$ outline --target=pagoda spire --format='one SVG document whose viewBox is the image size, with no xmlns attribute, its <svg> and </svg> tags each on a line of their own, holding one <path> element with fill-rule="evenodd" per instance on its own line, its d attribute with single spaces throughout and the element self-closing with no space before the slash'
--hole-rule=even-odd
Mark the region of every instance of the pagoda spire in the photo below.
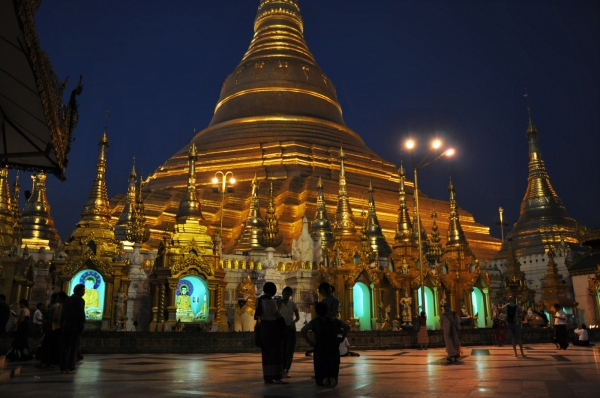
<svg viewBox="0 0 600 398">
<path fill-rule="evenodd" d="M 350 235 L 354 236 L 356 233 L 356 227 L 354 218 L 350 204 L 347 191 L 344 160 L 345 160 L 345 155 L 342 148 L 340 148 L 339 157 L 340 163 L 339 186 L 338 200 L 334 230 L 334 235 Z"/>
<path fill-rule="evenodd" d="M 395 238 L 395 242 L 398 244 L 408 244 L 412 246 L 416 246 L 413 234 L 413 226 L 410 217 L 406 200 L 405 184 L 406 176 L 405 169 L 401 163 L 399 170 L 399 177 L 400 181 L 399 186 L 399 200 L 398 219 Z"/>
<path fill-rule="evenodd" d="M 189 166 L 188 171 L 188 177 L 186 193 L 180 203 L 176 218 L 176 222 L 179 224 L 184 223 L 186 219 L 203 220 L 203 216 L 201 210 L 201 205 L 197 198 L 196 191 L 196 178 L 195 165 L 197 153 L 195 144 L 192 141 L 188 153 L 188 162 Z"/>
<path fill-rule="evenodd" d="M 432 263 L 440 260 L 443 253 L 443 247 L 442 249 L 441 239 L 436 221 L 437 215 L 432 201 L 432 212 L 431 217 L 433 220 L 432 230 L 430 242 L 426 256 L 427 260 Z"/>
<path fill-rule="evenodd" d="M 452 246 L 463 245 L 467 244 L 467 241 L 461 226 L 459 216 L 455 188 L 451 180 L 449 182 L 448 191 L 450 195 L 450 215 L 446 246 Z"/>
<path fill-rule="evenodd" d="M 93 220 L 97 221 L 110 222 L 111 216 L 105 177 L 106 169 L 106 154 L 109 143 L 105 127 L 105 129 L 98 144 L 100 148 L 98 160 L 96 168 L 97 169 L 97 173 L 93 183 L 87 200 L 83 208 L 81 215 L 81 220 L 86 221 Z"/>
<path fill-rule="evenodd" d="M 50 206 L 46 194 L 46 181 L 47 175 L 43 172 L 39 172 L 32 176 L 33 182 L 33 186 L 32 193 L 24 207 L 22 216 L 23 220 L 23 244 L 28 246 L 29 249 L 43 247 L 54 250 L 58 248 L 60 238 L 54 225 L 54 221 L 50 213 Z"/>
<path fill-rule="evenodd" d="M 144 184 L 143 178 L 140 175 L 139 184 L 135 197 L 135 209 L 132 220 L 131 227 L 128 232 L 127 240 L 133 242 L 140 244 L 148 241 L 150 234 L 149 228 L 146 223 L 145 213 L 145 209 L 142 195 Z"/>
<path fill-rule="evenodd" d="M 0 248 L 2 251 L 12 248 L 14 228 L 14 221 L 11 203 L 10 192 L 8 180 L 8 166 L 0 168 Z"/>
<path fill-rule="evenodd" d="M 278 222 L 276 218 L 276 210 L 275 205 L 273 185 L 271 180 L 269 188 L 269 201 L 266 214 L 265 225 L 262 231 L 262 234 L 259 241 L 262 247 L 270 247 L 275 248 L 282 244 L 283 236 L 279 233 Z"/>
<path fill-rule="evenodd" d="M 368 210 L 366 224 L 366 235 L 373 250 L 377 252 L 379 257 L 389 257 L 391 250 L 382 232 L 382 230 L 376 214 L 376 209 L 374 197 L 374 190 L 372 186 L 372 182 L 369 183 L 369 191 Z"/>
<path fill-rule="evenodd" d="M 129 182 L 124 207 L 118 220 L 115 227 L 115 239 L 122 241 L 128 241 L 127 236 L 131 227 L 135 211 L 136 191 L 136 182 L 137 174 L 135 168 L 135 158 L 134 158 L 132 167 L 128 178 Z"/>
<path fill-rule="evenodd" d="M 17 171 L 13 185 L 13 196 L 11 202 L 14 224 L 14 241 L 19 248 L 21 246 L 23 229 L 22 220 L 22 215 L 19 206 L 20 192 L 19 171 Z"/>
<path fill-rule="evenodd" d="M 260 242 L 265 224 L 260 212 L 260 208 L 258 194 L 258 182 L 256 173 L 255 173 L 251 183 L 252 190 L 251 197 L 250 207 L 246 221 L 237 242 L 233 249 L 236 252 L 249 252 L 253 250 L 262 250 L 263 248 Z"/>
<path fill-rule="evenodd" d="M 315 219 L 312 223 L 312 238 L 316 243 L 321 238 L 321 248 L 324 249 L 332 246 L 333 240 L 333 235 L 330 221 L 328 220 L 323 190 L 323 185 L 321 177 L 319 177 L 317 188 L 317 214 Z"/>
</svg>

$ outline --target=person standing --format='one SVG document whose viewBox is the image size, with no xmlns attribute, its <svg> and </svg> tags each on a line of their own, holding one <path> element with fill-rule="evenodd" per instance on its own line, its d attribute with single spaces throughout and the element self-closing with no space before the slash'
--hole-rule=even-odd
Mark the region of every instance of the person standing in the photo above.
<svg viewBox="0 0 600 398">
<path fill-rule="evenodd" d="M 36 307 L 36 311 L 34 313 L 33 319 L 34 331 L 37 332 L 43 332 L 44 315 L 43 314 L 44 304 L 40 302 L 41 303 L 38 303 Z"/>
<path fill-rule="evenodd" d="M 33 357 L 28 345 L 30 311 L 28 308 L 28 300 L 24 299 L 19 300 L 20 309 L 17 327 L 11 347 L 6 355 L 7 360 L 20 361 L 29 360 Z"/>
<path fill-rule="evenodd" d="M 6 302 L 6 297 L 4 294 L 0 294 L 0 335 L 1 335 L 6 332 L 6 326 L 10 317 L 10 310 L 9 306 Z"/>
<path fill-rule="evenodd" d="M 506 330 L 505 332 L 506 327 L 505 314 L 497 312 L 495 318 L 493 322 L 494 334 L 495 339 L 497 342 L 499 347 L 502 347 L 505 342 L 506 338 Z"/>
<path fill-rule="evenodd" d="M 258 322 L 257 326 L 258 330 L 258 340 L 261 346 L 263 378 L 265 384 L 289 384 L 282 381 L 283 364 L 282 341 L 282 330 L 280 322 L 281 314 L 273 298 L 277 291 L 276 285 L 272 282 L 265 282 L 263 289 L 263 295 L 258 299 L 256 307 L 255 318 Z"/>
<path fill-rule="evenodd" d="M 82 283 L 75 286 L 75 287 L 72 295 L 66 299 L 62 307 L 61 314 L 61 327 L 62 331 L 61 342 L 61 350 L 60 367 L 61 373 L 71 374 L 75 374 L 75 363 L 79 341 L 84 329 L 85 317 L 85 302 L 83 298 L 85 291 L 85 287 Z"/>
<path fill-rule="evenodd" d="M 43 328 L 43 334 L 41 342 L 39 347 L 36 353 L 36 357 L 40 362 L 39 366 L 42 368 L 50 367 L 49 360 L 49 355 L 51 344 L 52 322 L 53 313 L 57 300 L 58 293 L 53 293 L 51 296 L 50 305 L 44 312 L 42 320 Z M 35 313 L 34 316 L 35 319 Z"/>
<path fill-rule="evenodd" d="M 296 324 L 299 320 L 299 313 L 297 305 L 290 299 L 293 293 L 292 288 L 288 286 L 283 289 L 282 294 L 282 299 L 277 303 L 282 317 L 284 318 L 286 325 L 284 338 L 282 339 L 283 347 L 283 377 L 290 378 L 289 372 L 292 363 L 296 345 Z"/>
<path fill-rule="evenodd" d="M 444 311 L 441 316 L 440 321 L 447 353 L 447 362 L 457 362 L 460 356 L 460 318 L 458 314 L 451 310 L 450 304 L 446 302 L 443 306 Z"/>
<path fill-rule="evenodd" d="M 323 297 L 322 302 L 327 305 L 327 316 L 334 318 L 337 318 L 339 310 L 339 300 L 333 295 L 334 287 L 330 285 L 330 284 L 326 282 L 322 282 L 319 286 L 318 291 Z"/>
<path fill-rule="evenodd" d="M 339 346 L 345 339 L 350 330 L 348 325 L 336 318 L 328 315 L 329 310 L 327 304 L 320 302 L 315 305 L 315 311 L 318 316 L 303 327 L 301 331 L 302 335 L 311 347 L 314 347 L 314 353 L 313 360 L 314 364 L 315 380 L 317 385 L 333 388 L 337 385 L 339 372 L 340 358 Z M 308 333 L 311 329 L 314 334 L 315 341 L 309 340 Z"/>
<path fill-rule="evenodd" d="M 562 309 L 559 303 L 553 305 L 556 311 L 553 317 L 554 319 L 555 341 L 559 349 L 566 350 L 568 346 L 567 333 L 567 315 Z"/>
<path fill-rule="evenodd" d="M 523 314 L 521 307 L 516 304 L 516 300 L 514 296 L 509 296 L 509 303 L 502 307 L 501 311 L 506 314 L 506 321 L 509 334 L 514 352 L 514 358 L 518 357 L 516 347 L 517 342 L 519 345 L 522 357 L 526 357 L 523 350 L 522 340 L 521 325 L 521 321 Z"/>
<path fill-rule="evenodd" d="M 587 326 L 584 324 L 580 324 L 574 331 L 574 332 L 578 337 L 578 339 L 574 342 L 572 343 L 576 346 L 589 346 L 589 340 Z"/>
<path fill-rule="evenodd" d="M 427 327 L 426 321 L 427 317 L 426 313 L 422 310 L 418 319 L 419 325 L 419 329 L 417 333 L 417 342 L 419 345 L 419 349 L 422 350 L 424 349 L 427 350 L 427 346 L 429 342 L 428 332 Z"/>
</svg>

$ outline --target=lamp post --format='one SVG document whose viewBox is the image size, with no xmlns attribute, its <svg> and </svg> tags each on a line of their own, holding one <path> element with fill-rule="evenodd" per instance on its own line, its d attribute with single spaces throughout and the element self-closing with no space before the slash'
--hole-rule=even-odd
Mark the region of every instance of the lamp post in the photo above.
<svg viewBox="0 0 600 398">
<path fill-rule="evenodd" d="M 501 236 L 502 242 L 504 242 L 504 231 L 503 212 L 503 208 L 501 207 L 500 206 L 499 211 L 500 220 Z"/>
<path fill-rule="evenodd" d="M 224 209 L 224 200 L 226 191 L 232 194 L 233 190 L 233 186 L 236 181 L 233 175 L 233 172 L 230 171 L 224 172 L 218 170 L 212 180 L 213 188 L 213 193 L 221 193 L 222 198 L 221 203 L 221 210 L 220 223 L 219 238 L 222 242 L 223 213 Z M 227 179 L 230 175 L 229 182 Z M 219 179 L 219 174 L 220 176 L 220 182 Z"/>
<path fill-rule="evenodd" d="M 451 148 L 446 150 L 432 160 L 428 161 L 426 160 L 432 152 L 439 149 L 442 144 L 440 140 L 435 140 L 433 141 L 429 150 L 417 166 L 415 162 L 413 149 L 416 147 L 416 142 L 410 138 L 405 144 L 410 153 L 414 172 L 414 194 L 417 218 L 416 216 L 416 226 L 417 230 L 420 274 L 421 301 L 423 310 L 425 310 L 425 303 L 423 263 L 423 256 L 422 245 L 421 228 L 419 206 L 418 181 L 418 170 L 423 168 L 435 162 L 445 156 L 451 156 L 456 152 Z"/>
</svg>

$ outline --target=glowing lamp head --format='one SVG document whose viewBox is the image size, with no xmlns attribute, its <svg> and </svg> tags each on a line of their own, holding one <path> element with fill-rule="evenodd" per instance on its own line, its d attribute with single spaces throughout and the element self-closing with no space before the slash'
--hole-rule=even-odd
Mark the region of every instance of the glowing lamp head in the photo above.
<svg viewBox="0 0 600 398">
<path fill-rule="evenodd" d="M 446 150 L 445 155 L 449 157 L 454 155 L 455 154 L 455 150 L 453 148 L 449 148 L 451 149 Z"/>
<path fill-rule="evenodd" d="M 213 184 L 217 184 L 219 182 L 217 177 L 215 177 L 217 176 L 213 177 L 212 182 Z"/>
<path fill-rule="evenodd" d="M 412 150 L 415 146 L 415 141 L 411 139 L 407 140 L 409 141 L 406 141 L 405 145 L 407 149 Z"/>
<path fill-rule="evenodd" d="M 437 139 L 433 141 L 432 144 L 431 143 L 433 149 L 439 149 L 441 147 L 442 143 L 440 140 Z"/>
<path fill-rule="evenodd" d="M 229 181 L 232 185 L 236 183 L 236 179 L 233 177 L 231 177 Z"/>
</svg>

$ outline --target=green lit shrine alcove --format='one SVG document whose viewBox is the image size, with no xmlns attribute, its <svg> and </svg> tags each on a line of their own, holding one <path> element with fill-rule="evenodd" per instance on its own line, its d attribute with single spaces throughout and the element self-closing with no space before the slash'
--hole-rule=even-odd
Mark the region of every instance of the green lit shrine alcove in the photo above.
<svg viewBox="0 0 600 398">
<path fill-rule="evenodd" d="M 486 318 L 485 313 L 486 315 L 484 296 L 483 292 L 477 287 L 473 287 L 473 292 L 471 293 L 472 311 L 472 316 L 477 318 L 476 320 L 476 324 L 478 328 L 486 328 Z"/>
<path fill-rule="evenodd" d="M 353 289 L 354 313 L 354 318 L 359 320 L 360 324 L 360 331 L 372 330 L 371 323 L 371 303 L 370 292 L 369 287 L 362 282 L 356 282 Z"/>
<path fill-rule="evenodd" d="M 85 302 L 85 313 L 87 321 L 96 321 L 101 322 L 104 313 L 105 293 L 106 288 L 104 279 L 99 272 L 91 269 L 85 269 L 76 273 L 70 282 L 70 295 L 72 295 L 76 285 L 81 284 L 85 286 L 85 292 L 83 298 Z"/>
<path fill-rule="evenodd" d="M 423 306 L 422 300 L 421 287 L 418 288 L 418 304 L 419 310 L 417 315 L 420 316 L 420 312 L 422 311 L 422 308 L 426 308 L 424 310 L 427 316 L 426 324 L 429 330 L 435 330 L 436 319 L 435 316 L 436 312 L 434 307 L 435 303 L 432 291 L 428 286 L 424 286 L 425 296 L 425 306 Z"/>
<path fill-rule="evenodd" d="M 207 320 L 209 308 L 208 301 L 208 293 L 206 281 L 200 277 L 196 276 L 185 276 L 179 280 L 176 292 L 176 320 L 187 323 L 202 322 Z"/>
</svg>

